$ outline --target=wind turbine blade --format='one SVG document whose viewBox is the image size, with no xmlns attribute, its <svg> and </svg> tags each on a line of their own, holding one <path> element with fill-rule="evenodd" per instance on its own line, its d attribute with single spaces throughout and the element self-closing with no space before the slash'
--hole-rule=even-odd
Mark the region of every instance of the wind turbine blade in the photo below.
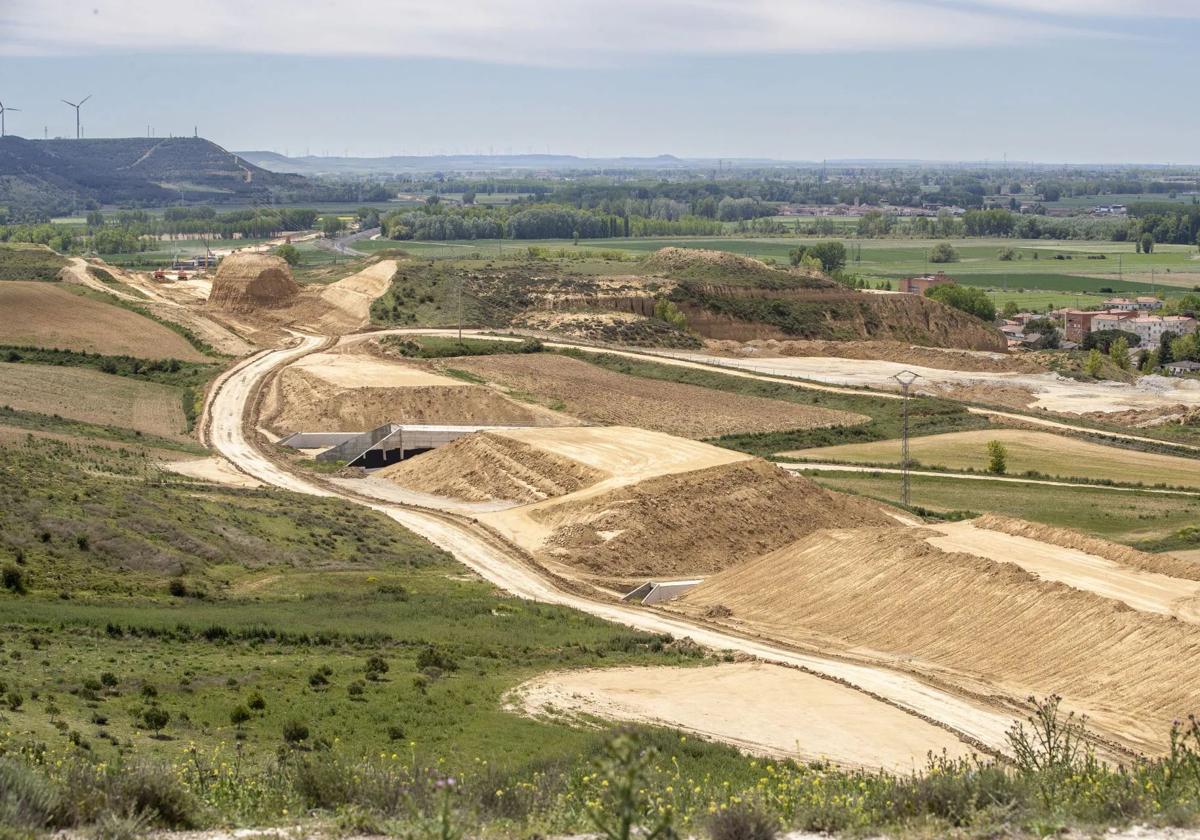
<svg viewBox="0 0 1200 840">
<path fill-rule="evenodd" d="M 11 107 L 5 108 L 2 106 L 0 106 L 0 111 L 9 111 L 18 112 L 22 109 L 19 109 Z"/>
<path fill-rule="evenodd" d="M 74 103 L 70 102 L 64 99 L 60 100 L 72 107 L 79 107 Z"/>
<path fill-rule="evenodd" d="M 90 94 L 82 100 L 79 104 L 81 105 L 85 103 L 89 99 L 94 95 Z"/>
</svg>

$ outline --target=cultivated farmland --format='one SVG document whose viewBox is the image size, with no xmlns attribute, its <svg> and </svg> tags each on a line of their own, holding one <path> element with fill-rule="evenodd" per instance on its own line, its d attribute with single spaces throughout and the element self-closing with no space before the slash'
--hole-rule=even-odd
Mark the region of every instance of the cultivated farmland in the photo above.
<svg viewBox="0 0 1200 840">
<path fill-rule="evenodd" d="M 58 416 L 100 425 L 113 426 L 167 438 L 186 439 L 187 423 L 182 407 L 182 390 L 172 387 L 79 368 L 3 363 L 0 367 L 0 404 L 18 410 Z"/>
<path fill-rule="evenodd" d="M 65 349 L 110 355 L 125 355 L 147 359 L 175 359 L 200 362 L 210 361 L 179 334 L 165 326 L 136 313 L 91 297 L 74 293 L 62 285 L 36 282 L 0 282 L 0 344 Z"/>
<path fill-rule="evenodd" d="M 959 432 L 911 438 L 909 455 L 918 465 L 956 470 L 987 470 L 988 462 L 987 443 L 993 440 L 1003 442 L 1008 454 L 1007 472 L 1014 475 L 1035 472 L 1050 476 L 1152 485 L 1160 484 L 1191 487 L 1200 487 L 1200 460 L 1112 447 L 1045 432 L 1002 428 Z M 900 440 L 889 440 L 778 453 L 783 456 L 807 460 L 887 465 L 899 462 Z"/>
</svg>

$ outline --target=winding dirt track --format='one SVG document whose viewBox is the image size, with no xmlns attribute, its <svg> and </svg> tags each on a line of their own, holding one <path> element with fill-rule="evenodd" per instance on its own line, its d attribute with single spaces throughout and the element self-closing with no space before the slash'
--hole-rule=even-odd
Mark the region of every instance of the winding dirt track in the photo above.
<svg viewBox="0 0 1200 840">
<path fill-rule="evenodd" d="M 967 742 L 996 753 L 1006 749 L 1005 734 L 1016 718 L 1016 711 L 947 692 L 914 677 L 880 667 L 834 659 L 723 631 L 683 618 L 618 603 L 599 601 L 560 589 L 553 581 L 468 518 L 401 505 L 372 502 L 348 493 L 341 493 L 285 470 L 259 450 L 247 432 L 259 387 L 275 369 L 322 347 L 327 339 L 302 335 L 287 347 L 262 352 L 239 362 L 213 385 L 206 404 L 205 441 L 243 472 L 264 483 L 292 491 L 326 497 L 339 496 L 381 512 L 446 551 L 486 580 L 518 597 L 565 606 L 643 631 L 686 637 L 710 649 L 741 652 L 771 663 L 794 667 L 852 686 L 875 698 L 949 730 Z"/>
</svg>

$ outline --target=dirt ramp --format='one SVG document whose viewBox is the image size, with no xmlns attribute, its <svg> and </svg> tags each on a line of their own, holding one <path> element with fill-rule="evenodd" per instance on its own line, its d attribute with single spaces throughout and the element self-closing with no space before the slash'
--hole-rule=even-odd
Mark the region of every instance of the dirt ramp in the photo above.
<svg viewBox="0 0 1200 840">
<path fill-rule="evenodd" d="M 880 525 L 893 521 L 874 503 L 824 490 L 804 477 L 795 476 L 767 462 L 751 459 L 709 468 L 661 476 L 607 492 L 578 499 L 569 498 L 529 513 L 532 518 L 550 530 L 543 551 L 556 559 L 598 575 L 618 577 L 707 574 L 738 564 L 792 542 L 817 529 L 849 524 Z"/>
<path fill-rule="evenodd" d="M 972 692 L 1020 697 L 1062 693 L 1070 707 L 1088 713 L 1097 729 L 1139 749 L 1161 750 L 1172 719 L 1194 711 L 1200 684 L 1200 628 L 1171 618 L 1135 610 L 1120 602 L 1054 582 L 1042 580 L 1012 564 L 940 549 L 925 541 L 934 532 L 920 528 L 825 530 L 709 579 L 673 604 L 692 615 L 720 615 L 735 627 L 787 641 L 884 661 Z"/>
<path fill-rule="evenodd" d="M 289 267 L 282 258 L 269 255 L 243 252 L 231 254 L 220 261 L 207 304 L 208 308 L 230 312 L 251 313 L 259 310 L 284 308 L 292 304 L 299 294 L 300 288 L 293 278 Z"/>
<path fill-rule="evenodd" d="M 1180 558 L 1169 553 L 1153 554 L 1084 534 L 1070 529 L 1050 526 L 993 514 L 986 514 L 970 521 L 977 528 L 997 531 L 1014 536 L 1024 537 L 1064 548 L 1076 550 L 1100 557 L 1131 568 L 1188 580 L 1200 580 L 1200 564 Z"/>
<path fill-rule="evenodd" d="M 407 488 L 421 492 L 473 502 L 502 500 L 529 503 L 572 493 L 602 480 L 607 474 L 578 462 L 499 434 L 483 432 L 458 439 L 452 443 L 380 471 L 379 475 Z"/>
</svg>

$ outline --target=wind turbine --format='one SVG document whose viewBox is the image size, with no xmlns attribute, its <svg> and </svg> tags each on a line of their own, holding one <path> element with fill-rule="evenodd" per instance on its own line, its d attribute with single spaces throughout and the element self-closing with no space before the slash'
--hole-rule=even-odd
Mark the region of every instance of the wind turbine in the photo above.
<svg viewBox="0 0 1200 840">
<path fill-rule="evenodd" d="M 78 103 L 73 103 L 64 99 L 60 100 L 77 110 L 76 111 L 77 135 L 77 139 L 81 139 L 80 107 L 91 97 L 92 93 L 87 96 Z"/>
<path fill-rule="evenodd" d="M 21 109 L 10 107 L 5 107 L 1 101 L 0 104 L 0 137 L 5 136 L 4 115 L 7 111 L 12 111 L 19 112 Z"/>
</svg>

